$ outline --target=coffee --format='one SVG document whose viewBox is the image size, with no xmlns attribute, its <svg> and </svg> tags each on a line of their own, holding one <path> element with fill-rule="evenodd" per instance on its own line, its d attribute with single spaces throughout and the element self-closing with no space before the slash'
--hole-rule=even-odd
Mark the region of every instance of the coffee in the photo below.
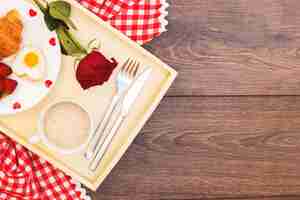
<svg viewBox="0 0 300 200">
<path fill-rule="evenodd" d="M 76 104 L 71 102 L 62 102 L 53 106 L 45 113 L 44 118 L 44 128 L 45 134 L 48 140 L 53 144 L 60 148 L 67 149 L 71 149 L 76 148 L 85 143 L 88 138 L 91 127 L 90 123 L 90 119 L 88 114 L 83 108 Z"/>
</svg>

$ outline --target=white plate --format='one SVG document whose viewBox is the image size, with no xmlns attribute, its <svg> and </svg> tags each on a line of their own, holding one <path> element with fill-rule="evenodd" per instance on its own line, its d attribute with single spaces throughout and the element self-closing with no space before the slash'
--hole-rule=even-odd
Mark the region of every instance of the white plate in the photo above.
<svg viewBox="0 0 300 200">
<path fill-rule="evenodd" d="M 22 0 L 1 0 L 0 12 L 0 16 L 4 16 L 9 10 L 15 9 L 19 11 L 21 15 L 24 28 L 22 35 L 23 37 L 22 47 L 29 45 L 30 46 L 40 49 L 44 55 L 46 68 L 46 75 L 43 81 L 34 82 L 20 78 L 12 74 L 10 78 L 17 80 L 18 86 L 15 92 L 11 95 L 0 100 L 0 115 L 15 114 L 30 109 L 41 101 L 50 91 L 56 81 L 60 71 L 61 61 L 61 57 L 60 46 L 57 37 L 56 32 L 50 32 L 47 27 L 44 21 L 42 12 L 33 5 Z M 12 59 L 7 59 L 3 62 L 11 65 L 13 63 Z M 31 8 L 36 13 L 35 17 L 30 15 Z M 56 45 L 51 45 L 50 42 L 51 39 L 56 41 Z M 47 87 L 46 80 L 52 82 L 51 86 Z"/>
</svg>

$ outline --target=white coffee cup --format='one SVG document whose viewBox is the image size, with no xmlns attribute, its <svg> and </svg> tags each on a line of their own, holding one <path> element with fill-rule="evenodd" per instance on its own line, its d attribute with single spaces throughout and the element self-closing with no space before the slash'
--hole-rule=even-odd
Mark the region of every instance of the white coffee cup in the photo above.
<svg viewBox="0 0 300 200">
<path fill-rule="evenodd" d="M 41 142 L 51 149 L 54 150 L 59 153 L 64 154 L 72 154 L 81 152 L 87 145 L 90 139 L 94 129 L 94 126 L 92 118 L 90 114 L 86 108 L 84 106 L 77 102 L 72 100 L 62 100 L 51 104 L 44 109 L 44 111 L 40 114 L 38 122 L 38 132 L 29 139 L 30 144 L 36 144 L 40 142 Z M 73 148 L 64 148 L 60 147 L 53 142 L 51 142 L 47 135 L 45 131 L 45 119 L 48 112 L 49 111 L 55 106 L 59 104 L 65 104 L 63 103 L 71 104 L 75 105 L 79 107 L 86 113 L 89 118 L 89 122 L 90 122 L 89 126 L 88 135 L 85 141 L 77 147 Z M 68 139 L 67 137 L 66 140 Z"/>
</svg>

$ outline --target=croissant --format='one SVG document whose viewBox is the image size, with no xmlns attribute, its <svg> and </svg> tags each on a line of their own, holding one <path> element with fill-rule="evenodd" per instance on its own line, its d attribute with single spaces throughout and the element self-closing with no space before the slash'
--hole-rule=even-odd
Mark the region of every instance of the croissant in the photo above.
<svg viewBox="0 0 300 200">
<path fill-rule="evenodd" d="M 16 53 L 20 48 L 20 47 L 22 40 L 22 36 L 23 26 L 22 21 L 21 21 L 19 12 L 16 10 L 10 10 L 6 15 L 6 16 L 0 18 L 0 60 L 6 57 L 8 57 Z"/>
</svg>

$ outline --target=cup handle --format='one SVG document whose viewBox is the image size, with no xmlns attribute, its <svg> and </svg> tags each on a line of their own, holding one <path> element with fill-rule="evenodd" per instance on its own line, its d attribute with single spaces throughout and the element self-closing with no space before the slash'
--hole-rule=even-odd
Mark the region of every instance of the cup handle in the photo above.
<svg viewBox="0 0 300 200">
<path fill-rule="evenodd" d="M 29 138 L 29 142 L 30 144 L 34 144 L 38 143 L 41 139 L 41 134 L 38 134 L 38 133 L 34 135 Z"/>
</svg>

